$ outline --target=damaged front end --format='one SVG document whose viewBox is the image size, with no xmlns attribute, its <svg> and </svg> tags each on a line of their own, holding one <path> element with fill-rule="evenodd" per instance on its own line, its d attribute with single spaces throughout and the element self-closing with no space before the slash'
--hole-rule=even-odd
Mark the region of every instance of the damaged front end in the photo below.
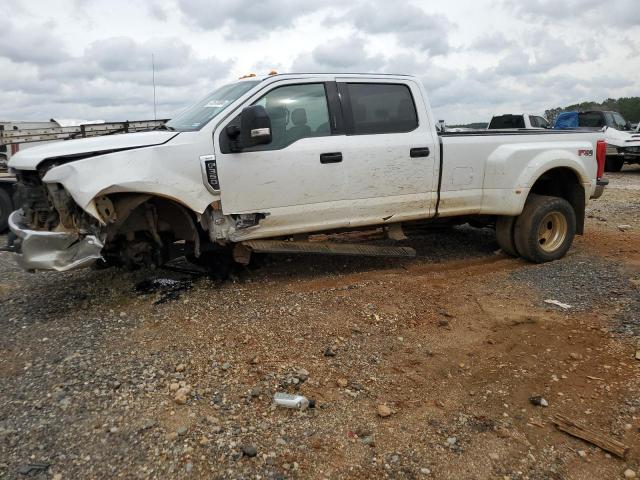
<svg viewBox="0 0 640 480">
<path fill-rule="evenodd" d="M 21 210 L 13 212 L 9 219 L 9 226 L 11 230 L 17 237 L 14 241 L 12 251 L 17 254 L 17 262 L 24 270 L 47 270 L 66 271 L 91 265 L 101 258 L 101 251 L 104 245 L 101 239 L 94 235 L 84 235 L 61 231 L 44 231 L 32 230 L 24 223 L 25 219 Z"/>
<path fill-rule="evenodd" d="M 65 271 L 89 266 L 102 258 L 101 253 L 106 236 L 103 228 L 98 221 L 79 208 L 67 191 L 60 184 L 45 184 L 37 172 L 27 171 L 18 171 L 17 176 L 17 196 L 20 208 L 12 213 L 9 219 L 9 227 L 16 237 L 10 250 L 17 254 L 17 263 L 26 270 L 48 270 Z"/>
</svg>

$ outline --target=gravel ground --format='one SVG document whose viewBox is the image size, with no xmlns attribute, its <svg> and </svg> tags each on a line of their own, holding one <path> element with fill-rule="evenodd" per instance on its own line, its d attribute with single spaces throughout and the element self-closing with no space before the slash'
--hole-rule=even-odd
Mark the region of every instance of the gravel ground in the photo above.
<svg viewBox="0 0 640 480">
<path fill-rule="evenodd" d="M 640 237 L 640 177 L 634 168 L 612 176 L 612 189 L 590 206 L 587 232 L 563 261 L 538 266 L 500 255 L 490 230 L 460 227 L 415 233 L 406 243 L 418 249 L 418 260 L 263 256 L 256 267 L 234 271 L 226 281 L 162 270 L 125 273 L 115 270 L 28 274 L 16 269 L 9 254 L 0 252 L 0 374 L 4 388 L 0 403 L 0 478 L 320 478 L 459 478 L 560 479 L 621 478 L 625 468 L 640 472 L 640 362 L 634 359 L 638 338 L 640 251 L 634 246 Z M 556 431 L 550 420 L 554 413 L 565 414 L 633 447 L 624 461 L 591 445 Z M 274 392 L 300 393 L 316 401 L 315 408 L 297 412 L 272 405 Z M 530 404 L 531 395 L 543 395 L 550 404 L 548 409 Z M 552 298 L 572 305 L 567 311 L 543 302 Z"/>
<path fill-rule="evenodd" d="M 630 282 L 632 274 L 624 269 L 619 262 L 576 253 L 558 261 L 549 263 L 532 266 L 511 272 L 511 278 L 539 292 L 542 300 L 556 300 L 569 305 L 577 311 L 586 311 L 602 305 L 602 299 L 606 298 L 613 302 L 622 297 L 628 296 L 635 291 L 633 286 Z"/>
</svg>

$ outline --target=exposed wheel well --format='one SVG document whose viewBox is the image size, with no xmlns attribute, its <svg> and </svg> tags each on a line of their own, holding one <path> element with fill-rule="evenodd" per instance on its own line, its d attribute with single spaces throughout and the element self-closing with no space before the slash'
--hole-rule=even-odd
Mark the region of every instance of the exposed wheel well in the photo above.
<svg viewBox="0 0 640 480">
<path fill-rule="evenodd" d="M 546 172 L 538 178 L 532 187 L 530 193 L 542 195 L 554 196 L 562 198 L 568 201 L 573 207 L 576 217 L 576 233 L 582 235 L 584 231 L 585 213 L 585 191 L 576 172 L 569 168 L 562 167 L 553 169 Z"/>
<path fill-rule="evenodd" d="M 170 245 L 177 241 L 184 241 L 193 247 L 192 251 L 199 256 L 201 235 L 194 214 L 182 205 L 170 199 L 146 194 L 113 194 L 96 198 L 96 208 L 107 224 L 107 237 L 108 249 L 121 258 L 120 263 L 127 264 L 130 256 L 126 252 L 131 249 L 131 244 L 143 242 L 147 244 L 146 251 L 153 251 L 154 263 L 163 263 L 170 258 Z"/>
</svg>

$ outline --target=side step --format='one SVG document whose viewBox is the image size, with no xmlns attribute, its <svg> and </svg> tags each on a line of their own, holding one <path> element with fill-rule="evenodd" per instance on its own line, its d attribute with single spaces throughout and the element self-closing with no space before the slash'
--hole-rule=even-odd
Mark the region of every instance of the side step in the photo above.
<svg viewBox="0 0 640 480">
<path fill-rule="evenodd" d="M 340 255 L 373 256 L 371 257 L 416 257 L 416 252 L 413 248 L 407 247 L 393 247 L 355 244 L 341 243 L 317 242 L 295 241 L 256 240 L 242 242 L 242 245 L 255 252 L 274 253 L 298 253 L 317 254 Z"/>
</svg>

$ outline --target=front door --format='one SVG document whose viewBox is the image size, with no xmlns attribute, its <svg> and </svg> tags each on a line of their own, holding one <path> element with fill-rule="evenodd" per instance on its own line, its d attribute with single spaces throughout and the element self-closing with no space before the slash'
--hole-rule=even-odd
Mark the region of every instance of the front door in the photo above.
<svg viewBox="0 0 640 480">
<path fill-rule="evenodd" d="M 262 145 L 240 153 L 223 153 L 220 143 L 226 124 L 217 129 L 215 149 L 220 183 L 222 209 L 225 215 L 234 214 L 259 213 L 264 215 L 257 228 L 251 230 L 244 238 L 256 238 L 348 226 L 351 207 L 346 190 L 346 170 L 340 153 L 345 137 L 337 132 L 329 110 L 327 98 L 327 87 L 324 82 L 304 83 L 290 81 L 277 84 L 265 94 L 260 94 L 250 103 L 263 105 L 270 117 L 272 129 L 272 142 L 267 145 Z"/>
<path fill-rule="evenodd" d="M 350 78 L 337 78 L 344 113 L 347 136 L 342 150 L 349 177 L 348 196 L 352 201 L 351 226 L 358 226 L 423 218 L 432 215 L 437 189 L 437 171 L 436 158 L 438 150 L 420 87 L 414 81 Z"/>
</svg>

